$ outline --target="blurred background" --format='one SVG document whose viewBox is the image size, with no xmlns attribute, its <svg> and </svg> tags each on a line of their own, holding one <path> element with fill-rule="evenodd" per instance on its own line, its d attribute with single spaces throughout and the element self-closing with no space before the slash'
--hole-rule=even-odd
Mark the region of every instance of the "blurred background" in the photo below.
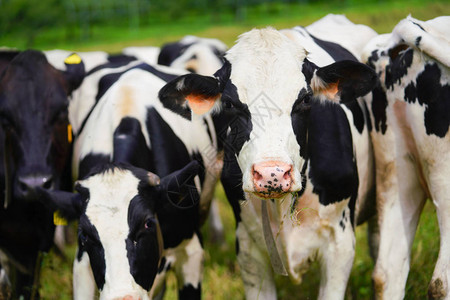
<svg viewBox="0 0 450 300">
<path fill-rule="evenodd" d="M 410 14 L 417 19 L 426 20 L 442 15 L 450 15 L 450 1 L 402 0 L 397 1 L 377 0 L 241 0 L 95 0 L 0 0 L 0 47 L 9 47 L 21 49 L 33 48 L 42 50 L 59 49 L 78 51 L 101 50 L 116 53 L 128 46 L 160 46 L 165 43 L 177 40 L 187 34 L 220 39 L 231 47 L 238 35 L 254 27 L 272 26 L 278 29 L 310 24 L 329 13 L 345 14 L 352 22 L 368 25 L 380 33 L 390 32 L 399 21 Z M 206 258 L 203 288 L 203 299 L 244 299 L 243 287 L 235 257 L 234 217 L 220 186 L 216 194 L 220 201 L 220 207 L 226 230 L 226 244 L 221 246 L 210 244 L 207 227 L 203 229 Z M 428 283 L 431 278 L 439 247 L 438 227 L 433 204 L 429 201 L 425 207 L 413 247 L 411 271 L 407 282 L 406 299 L 425 299 Z M 51 253 L 46 255 L 41 281 L 41 295 L 43 299 L 71 299 L 72 261 L 76 247 L 74 243 L 66 249 L 65 257 Z M 367 248 L 366 224 L 357 228 L 357 241 L 356 256 L 345 299 L 372 299 L 371 273 L 374 267 Z M 312 268 L 304 277 L 304 282 L 299 286 L 293 286 L 287 278 L 277 277 L 279 299 L 317 299 L 320 274 L 319 266 L 315 263 Z M 177 299 L 174 276 L 171 276 L 166 299 Z"/>
</svg>

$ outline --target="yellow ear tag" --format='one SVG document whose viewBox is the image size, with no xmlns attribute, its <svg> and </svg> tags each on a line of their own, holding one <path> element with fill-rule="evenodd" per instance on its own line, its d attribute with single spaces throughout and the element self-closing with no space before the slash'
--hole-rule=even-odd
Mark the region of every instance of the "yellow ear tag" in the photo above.
<svg viewBox="0 0 450 300">
<path fill-rule="evenodd" d="M 72 128 L 71 124 L 68 124 L 67 128 L 68 140 L 69 143 L 72 143 L 73 138 L 72 133 Z"/>
<path fill-rule="evenodd" d="M 55 211 L 53 217 L 54 224 L 57 225 L 65 226 L 68 225 L 68 220 L 61 216 L 61 215 L 59 211 Z"/>
<path fill-rule="evenodd" d="M 82 60 L 80 56 L 74 53 L 74 54 L 71 55 L 67 57 L 64 61 L 65 64 L 80 64 Z"/>
</svg>

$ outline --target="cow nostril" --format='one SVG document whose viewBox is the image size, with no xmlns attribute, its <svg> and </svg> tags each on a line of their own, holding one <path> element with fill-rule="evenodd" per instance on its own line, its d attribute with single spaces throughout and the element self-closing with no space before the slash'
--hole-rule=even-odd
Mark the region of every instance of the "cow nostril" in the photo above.
<svg viewBox="0 0 450 300">
<path fill-rule="evenodd" d="M 289 170 L 284 173 L 283 178 L 285 180 L 291 181 L 290 180 L 292 179 L 291 170 L 290 168 Z"/>
<path fill-rule="evenodd" d="M 256 180 L 261 180 L 263 177 L 259 172 L 253 169 L 253 178 Z"/>
</svg>

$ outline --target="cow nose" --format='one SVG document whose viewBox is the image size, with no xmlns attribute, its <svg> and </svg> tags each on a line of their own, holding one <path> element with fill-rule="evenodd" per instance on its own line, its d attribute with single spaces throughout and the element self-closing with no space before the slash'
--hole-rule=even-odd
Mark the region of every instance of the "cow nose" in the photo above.
<svg viewBox="0 0 450 300">
<path fill-rule="evenodd" d="M 19 176 L 18 179 L 18 189 L 21 196 L 26 198 L 30 196 L 34 190 L 38 187 L 46 189 L 51 189 L 53 184 L 53 178 L 52 176 L 48 174 L 49 175 L 33 175 Z"/>
<path fill-rule="evenodd" d="M 276 198 L 280 197 L 285 193 L 289 191 L 293 182 L 291 173 L 292 169 L 292 165 L 283 162 L 275 161 L 271 161 L 269 162 L 265 162 L 254 164 L 252 172 L 254 188 L 255 192 L 261 196 L 268 198 Z"/>
</svg>

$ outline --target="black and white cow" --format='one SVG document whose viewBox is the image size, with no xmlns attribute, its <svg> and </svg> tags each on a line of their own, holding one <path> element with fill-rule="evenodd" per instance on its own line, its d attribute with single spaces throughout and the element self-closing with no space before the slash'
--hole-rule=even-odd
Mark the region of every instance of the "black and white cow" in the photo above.
<svg viewBox="0 0 450 300">
<path fill-rule="evenodd" d="M 440 249 L 439 256 L 428 291 L 429 297 L 433 299 L 450 299 L 450 186 L 448 182 L 450 170 L 450 17 L 441 17 L 425 22 L 409 17 L 399 22 L 391 34 L 378 36 L 369 43 L 365 52 L 365 61 L 376 70 L 379 76 L 379 84 L 367 100 L 374 129 L 371 133 L 374 147 L 376 166 L 378 224 L 380 229 L 380 238 L 378 256 L 373 276 L 377 299 L 403 299 L 410 264 L 411 248 L 421 212 L 427 198 L 432 199 L 435 205 L 440 229 Z"/>
<path fill-rule="evenodd" d="M 137 167 L 143 168 L 163 177 L 183 167 L 194 159 L 202 163 L 202 170 L 192 183 L 200 192 L 200 202 L 192 200 L 193 208 L 189 211 L 184 209 L 178 216 L 158 214 L 164 243 L 164 262 L 154 284 L 154 289 L 160 291 L 164 285 L 166 271 L 170 268 L 176 272 L 178 280 L 180 298 L 200 297 L 203 260 L 203 250 L 200 241 L 198 229 L 206 217 L 221 167 L 217 162 L 217 140 L 211 118 L 199 118 L 191 122 L 164 108 L 158 98 L 158 91 L 168 82 L 182 73 L 163 66 L 152 66 L 142 63 L 118 72 L 106 75 L 99 80 L 104 86 L 100 89 L 101 95 L 98 101 L 74 143 L 73 167 L 74 177 L 83 179 L 95 166 L 112 162 L 125 162 Z M 90 272 L 89 259 L 81 247 L 74 264 L 74 299 L 88 299 L 92 293 L 90 279 L 84 275 Z M 140 286 L 146 290 L 149 286 Z"/>
<path fill-rule="evenodd" d="M 309 33 L 307 28 L 297 27 L 291 30 L 279 31 L 270 28 L 251 31 L 241 35 L 236 44 L 227 52 L 225 65 L 211 77 L 190 74 L 182 76 L 168 83 L 160 92 L 160 100 L 167 107 L 189 119 L 197 120 L 199 114 L 217 111 L 228 117 L 228 134 L 225 143 L 225 157 L 221 180 L 234 211 L 237 224 L 237 254 L 247 299 L 273 299 L 277 298 L 272 267 L 275 271 L 289 276 L 294 283 L 301 283 L 301 277 L 312 260 L 321 259 L 322 275 L 319 299 L 343 299 L 353 260 L 355 248 L 354 225 L 356 212 L 373 190 L 372 164 L 368 128 L 365 122 L 365 106 L 356 98 L 370 92 L 376 81 L 376 75 L 370 68 L 358 62 L 353 54 L 341 46 Z M 362 32 L 354 25 L 351 34 L 341 42 L 370 38 L 374 35 L 357 35 Z"/>
<path fill-rule="evenodd" d="M 38 190 L 39 195 L 49 203 L 52 210 L 58 210 L 69 219 L 79 219 L 79 247 L 76 260 L 83 263 L 74 263 L 74 299 L 95 299 L 95 284 L 100 290 L 100 299 L 149 300 L 163 291 L 151 289 L 155 280 L 159 280 L 163 273 L 170 267 L 177 267 L 179 262 L 172 261 L 174 254 L 164 248 L 164 244 L 172 243 L 174 239 L 182 239 L 183 235 L 196 231 L 198 218 L 198 207 L 190 202 L 199 197 L 192 179 L 199 171 L 199 164 L 194 161 L 183 168 L 160 179 L 154 173 L 125 164 L 110 164 L 98 165 L 82 180 L 76 182 L 75 188 L 79 193 L 74 194 L 67 192 Z M 203 254 L 196 249 L 195 241 L 191 241 L 178 250 L 177 259 L 183 258 L 189 261 L 198 260 Z M 186 283 L 186 287 L 180 291 L 180 298 L 199 298 L 199 290 Z M 183 267 L 198 267 L 191 265 L 187 265 Z"/>
<path fill-rule="evenodd" d="M 0 156 L 2 157 L 0 171 L 1 204 L 0 211 L 0 250 L 6 254 L 8 262 L 2 261 L 3 265 L 7 264 L 13 275 L 13 297 L 18 299 L 21 294 L 27 299 L 37 291 L 31 287 L 38 282 L 34 276 L 40 263 L 38 258 L 41 251 L 48 251 L 52 245 L 54 232 L 53 213 L 33 197 L 33 191 L 36 187 L 71 190 L 70 161 L 71 146 L 68 131 L 68 95 L 81 84 L 84 74 L 84 65 L 78 56 L 70 56 L 66 61 L 66 69 L 63 73 L 52 67 L 41 52 L 29 50 L 16 54 L 0 74 Z"/>
</svg>

